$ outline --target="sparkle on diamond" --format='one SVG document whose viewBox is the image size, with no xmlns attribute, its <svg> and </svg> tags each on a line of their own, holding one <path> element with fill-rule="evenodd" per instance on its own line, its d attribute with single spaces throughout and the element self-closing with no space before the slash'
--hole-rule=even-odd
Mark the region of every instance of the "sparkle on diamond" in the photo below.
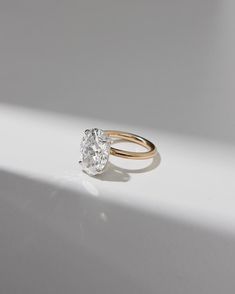
<svg viewBox="0 0 235 294">
<path fill-rule="evenodd" d="M 94 175 L 102 173 L 104 170 L 109 158 L 110 148 L 110 141 L 109 137 L 105 134 L 103 130 L 94 128 L 95 129 L 92 129 L 86 130 L 81 143 L 81 165 L 83 170 L 90 175 Z"/>
</svg>

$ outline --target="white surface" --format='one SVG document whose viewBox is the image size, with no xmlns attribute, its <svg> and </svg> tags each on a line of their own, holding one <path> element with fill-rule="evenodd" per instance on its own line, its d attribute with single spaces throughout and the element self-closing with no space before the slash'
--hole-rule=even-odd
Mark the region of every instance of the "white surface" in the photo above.
<svg viewBox="0 0 235 294">
<path fill-rule="evenodd" d="M 115 172 L 115 168 L 111 167 L 109 172 L 96 178 L 92 178 L 81 172 L 78 163 L 80 156 L 80 141 L 85 129 L 91 127 L 100 127 L 104 129 L 107 125 L 119 130 L 121 126 L 111 123 L 92 120 L 71 119 L 50 114 L 4 107 L 2 104 L 0 116 L 1 133 L 3 134 L 1 142 L 1 166 L 7 170 L 23 174 L 29 177 L 37 178 L 80 191 L 84 191 L 104 198 L 155 212 L 162 211 L 168 214 L 174 214 L 180 218 L 185 217 L 188 221 L 192 218 L 198 222 L 216 224 L 235 232 L 235 183 L 234 179 L 235 171 L 235 146 L 193 137 L 187 137 L 174 134 L 144 130 L 135 131 L 156 142 L 161 159 L 157 158 L 160 163 L 154 170 L 145 173 L 137 170 L 150 166 L 153 160 L 140 161 L 128 161 L 118 158 L 111 157 L 111 162 L 122 169 Z M 123 125 L 121 129 L 133 132 L 133 128 Z M 131 147 L 124 144 L 123 148 Z"/>
<path fill-rule="evenodd" d="M 235 151 L 234 146 L 196 138 L 161 132 L 134 129 L 123 125 L 122 129 L 142 134 L 157 143 L 161 158 L 160 164 L 155 169 L 142 173 L 125 172 L 125 169 L 136 169 L 148 166 L 152 161 L 139 162 L 129 161 L 114 157 L 111 161 L 121 168 L 115 170 L 110 167 L 110 171 L 98 178 L 93 178 L 81 172 L 78 164 L 80 140 L 84 129 L 95 126 L 102 127 L 109 126 L 114 129 L 121 128 L 113 123 L 90 120 L 73 119 L 63 116 L 1 105 L 0 116 L 1 149 L 0 164 L 2 171 L 0 220 L 2 224 L 3 251 L 7 255 L 15 252 L 12 248 L 4 248 L 4 242 L 12 236 L 12 242 L 16 242 L 16 255 L 25 263 L 29 258 L 29 265 L 24 265 L 25 275 L 9 268 L 11 273 L 1 285 L 10 289 L 15 286 L 26 292 L 42 293 L 36 282 L 29 286 L 25 279 L 36 278 L 38 274 L 31 272 L 36 270 L 43 280 L 45 292 L 50 288 L 56 293 L 74 293 L 80 288 L 82 293 L 132 293 L 156 293 L 156 289 L 163 293 L 199 293 L 213 293 L 219 293 L 227 289 L 234 289 L 234 283 L 230 276 L 234 274 L 235 194 Z M 44 277 L 43 270 L 49 271 L 54 270 L 55 280 Z M 49 259 L 38 266 L 38 257 L 33 258 L 29 252 Z M 59 246 L 58 251 L 64 256 L 53 256 L 55 247 Z M 11 281 L 10 276 L 14 279 L 11 286 L 6 284 Z M 14 220 L 23 226 L 18 228 Z M 33 223 L 33 227 L 29 227 L 28 221 Z M 21 223 L 26 216 L 26 223 Z M 68 252 L 71 245 L 73 250 Z M 60 238 L 59 244 L 55 241 Z M 54 263 L 58 262 L 59 268 Z"/>
</svg>

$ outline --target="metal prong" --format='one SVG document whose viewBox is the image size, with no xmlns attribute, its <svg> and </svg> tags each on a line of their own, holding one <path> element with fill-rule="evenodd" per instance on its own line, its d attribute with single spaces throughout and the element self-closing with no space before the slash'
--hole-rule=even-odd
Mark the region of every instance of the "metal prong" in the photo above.
<svg viewBox="0 0 235 294">
<path fill-rule="evenodd" d="M 108 139 L 110 144 L 112 144 L 116 141 L 114 140 L 110 138 Z"/>
</svg>

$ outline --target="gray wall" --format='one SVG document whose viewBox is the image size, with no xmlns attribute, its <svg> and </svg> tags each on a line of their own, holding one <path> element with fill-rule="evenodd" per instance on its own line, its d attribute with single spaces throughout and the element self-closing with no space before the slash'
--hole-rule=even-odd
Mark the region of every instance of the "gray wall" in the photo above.
<svg viewBox="0 0 235 294">
<path fill-rule="evenodd" d="M 127 122 L 141 126 L 144 125 L 158 129 L 199 135 L 235 141 L 234 95 L 235 57 L 234 17 L 235 5 L 233 1 L 204 0 L 176 1 L 163 0 L 157 1 L 108 1 L 103 0 L 57 1 L 50 0 L 32 1 L 0 0 L 0 102 L 8 103 L 78 115 Z"/>
</svg>

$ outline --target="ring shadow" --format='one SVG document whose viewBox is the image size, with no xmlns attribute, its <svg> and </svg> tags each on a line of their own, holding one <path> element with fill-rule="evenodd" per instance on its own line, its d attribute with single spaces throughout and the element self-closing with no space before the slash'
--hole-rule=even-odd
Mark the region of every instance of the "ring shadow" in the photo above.
<svg viewBox="0 0 235 294">
<path fill-rule="evenodd" d="M 135 174 L 146 173 L 151 171 L 155 169 L 160 165 L 161 159 L 160 154 L 157 152 L 155 156 L 152 158 L 152 162 L 147 166 L 143 168 L 137 169 L 129 169 L 123 168 L 114 164 L 110 162 L 109 162 L 107 167 L 107 171 L 102 174 L 96 176 L 96 178 L 102 181 L 124 182 L 126 182 L 130 181 L 131 177 L 130 173 L 131 174 Z"/>
</svg>

